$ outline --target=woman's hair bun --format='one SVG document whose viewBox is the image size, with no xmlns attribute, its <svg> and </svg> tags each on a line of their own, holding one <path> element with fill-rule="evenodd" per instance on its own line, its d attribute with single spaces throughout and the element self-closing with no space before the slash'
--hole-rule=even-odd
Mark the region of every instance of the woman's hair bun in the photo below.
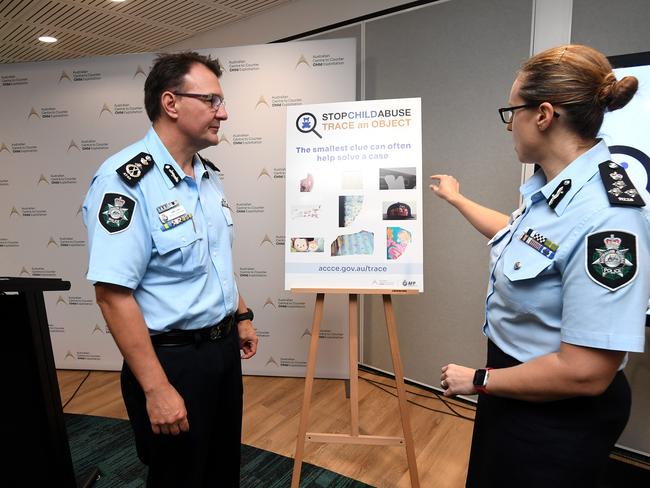
<svg viewBox="0 0 650 488">
<path fill-rule="evenodd" d="M 638 81 L 636 77 L 632 76 L 625 76 L 625 77 L 612 83 L 606 80 L 600 93 L 602 101 L 608 110 L 611 111 L 619 109 L 623 107 L 632 99 L 638 88 Z"/>
</svg>

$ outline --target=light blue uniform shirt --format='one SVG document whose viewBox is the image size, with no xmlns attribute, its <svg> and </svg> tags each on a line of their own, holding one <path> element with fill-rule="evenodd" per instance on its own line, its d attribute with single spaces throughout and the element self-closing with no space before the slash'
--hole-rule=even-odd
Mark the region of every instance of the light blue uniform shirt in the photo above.
<svg viewBox="0 0 650 488">
<path fill-rule="evenodd" d="M 120 285 L 131 289 L 151 333 L 177 329 L 197 329 L 216 323 L 238 307 L 238 293 L 234 278 L 232 259 L 233 223 L 218 173 L 204 165 L 195 154 L 193 163 L 195 179 L 186 176 L 162 143 L 152 127 L 144 139 L 124 149 L 104 162 L 95 175 L 83 205 L 83 218 L 88 230 L 89 256 L 88 281 Z M 140 153 L 149 153 L 156 164 L 132 187 L 115 171 Z M 184 213 L 193 215 L 190 219 L 163 231 L 163 219 Z M 102 223 L 112 208 L 119 227 L 108 230 Z M 159 207 L 176 202 L 175 210 L 165 213 Z M 132 201 L 136 204 L 131 210 L 124 211 Z M 180 178 L 175 185 L 174 172 Z"/>
<path fill-rule="evenodd" d="M 602 349 L 643 352 L 645 315 L 650 295 L 650 274 L 647 267 L 650 256 L 650 214 L 645 208 L 611 206 L 597 166 L 611 159 L 607 146 L 602 141 L 575 160 L 551 181 L 547 183 L 543 171 L 536 172 L 520 189 L 524 202 L 522 208 L 512 214 L 509 225 L 491 239 L 490 274 L 486 304 L 486 317 L 483 332 L 504 352 L 523 362 L 559 350 L 561 342 Z M 595 281 L 590 275 L 587 268 L 594 258 L 587 255 L 587 237 L 593 232 L 623 232 L 635 235 L 637 266 L 635 277 L 623 286 L 613 291 Z M 551 259 L 519 239 L 529 228 L 559 246 Z M 561 183 L 570 179 L 571 186 L 554 210 L 546 201 Z"/>
</svg>

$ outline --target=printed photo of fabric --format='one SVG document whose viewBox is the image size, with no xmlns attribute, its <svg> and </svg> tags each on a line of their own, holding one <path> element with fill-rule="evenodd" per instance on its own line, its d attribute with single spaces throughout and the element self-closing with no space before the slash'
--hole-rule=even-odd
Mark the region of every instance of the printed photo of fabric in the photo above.
<svg viewBox="0 0 650 488">
<path fill-rule="evenodd" d="M 361 211 L 363 206 L 364 196 L 339 196 L 339 227 L 350 227 Z"/>
<path fill-rule="evenodd" d="M 374 234 L 371 232 L 365 231 L 361 231 L 354 234 L 342 235 L 332 242 L 331 247 L 331 256 L 357 255 L 372 255 L 374 251 Z"/>
</svg>

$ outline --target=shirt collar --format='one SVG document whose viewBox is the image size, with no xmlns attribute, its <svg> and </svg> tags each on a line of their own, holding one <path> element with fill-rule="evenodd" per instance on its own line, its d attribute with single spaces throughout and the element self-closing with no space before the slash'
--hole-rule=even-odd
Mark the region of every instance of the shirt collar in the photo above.
<svg viewBox="0 0 650 488">
<path fill-rule="evenodd" d="M 187 176 L 176 162 L 160 139 L 154 128 L 152 126 L 145 136 L 144 143 L 147 150 L 154 160 L 155 164 L 163 175 L 164 180 L 170 189 L 176 185 L 174 181 L 174 173 L 183 179 Z M 193 158 L 193 164 L 195 175 L 198 180 L 202 176 L 205 169 L 196 153 Z"/>
<path fill-rule="evenodd" d="M 611 155 L 607 146 L 603 140 L 599 140 L 597 144 L 581 155 L 573 161 L 549 182 L 547 182 L 543 171 L 539 170 L 528 180 L 520 187 L 520 191 L 526 201 L 529 197 L 532 201 L 536 201 L 542 198 L 546 200 L 552 195 L 565 180 L 571 180 L 571 187 L 554 209 L 557 215 L 561 216 L 573 197 L 582 187 L 588 181 L 598 172 L 598 165 L 603 162 L 611 159 Z"/>
</svg>

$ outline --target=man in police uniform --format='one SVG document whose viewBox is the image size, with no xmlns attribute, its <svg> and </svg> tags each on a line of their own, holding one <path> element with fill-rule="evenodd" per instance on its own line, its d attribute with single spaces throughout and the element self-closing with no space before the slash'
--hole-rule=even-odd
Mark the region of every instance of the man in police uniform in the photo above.
<svg viewBox="0 0 650 488">
<path fill-rule="evenodd" d="M 232 258 L 233 222 L 216 166 L 198 155 L 198 151 L 217 144 L 220 125 L 227 118 L 218 62 L 191 52 L 162 56 L 157 59 L 145 83 L 145 104 L 152 126 L 144 138 L 108 159 L 96 173 L 84 203 L 84 220 L 88 228 L 90 261 L 87 278 L 95 284 L 97 301 L 108 326 L 125 360 L 122 372 L 122 392 L 134 431 L 139 458 L 149 466 L 148 487 L 238 486 L 242 407 L 241 360 L 255 355 L 258 339 L 252 324 L 253 315 L 239 293 L 234 278 Z"/>
</svg>

